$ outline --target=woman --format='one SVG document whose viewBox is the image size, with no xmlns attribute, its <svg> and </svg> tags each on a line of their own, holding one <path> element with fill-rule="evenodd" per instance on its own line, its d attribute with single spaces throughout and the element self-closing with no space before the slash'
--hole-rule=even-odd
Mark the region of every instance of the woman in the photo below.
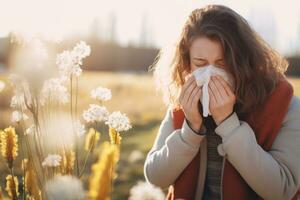
<svg viewBox="0 0 300 200">
<path fill-rule="evenodd" d="M 163 51 L 155 64 L 154 73 L 159 88 L 163 91 L 164 99 L 168 106 L 168 110 L 161 124 L 153 146 L 147 156 L 144 166 L 144 173 L 147 181 L 164 189 L 169 187 L 167 199 L 285 199 L 296 199 L 296 193 L 300 185 L 300 99 L 293 95 L 293 89 L 284 74 L 288 66 L 287 61 L 261 39 L 249 25 L 245 19 L 228 7 L 219 5 L 210 5 L 193 11 L 186 22 L 174 52 L 168 57 Z M 212 76 L 209 82 L 209 107 L 211 115 L 203 118 L 201 98 L 203 88 L 196 85 L 195 77 L 190 74 L 197 69 L 208 65 L 213 65 L 226 71 L 233 79 L 234 87 L 231 87 L 221 76 Z"/>
</svg>

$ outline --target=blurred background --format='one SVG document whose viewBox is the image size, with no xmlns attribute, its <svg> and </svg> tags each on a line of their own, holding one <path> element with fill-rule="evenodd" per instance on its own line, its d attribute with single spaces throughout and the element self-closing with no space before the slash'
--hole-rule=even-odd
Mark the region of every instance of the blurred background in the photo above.
<svg viewBox="0 0 300 200">
<path fill-rule="evenodd" d="M 131 120 L 133 128 L 128 132 L 124 133 L 123 138 L 121 159 L 118 166 L 118 178 L 115 183 L 115 188 L 113 199 L 127 199 L 131 187 L 136 184 L 138 180 L 144 180 L 143 171 L 143 166 L 146 155 L 152 146 L 162 119 L 166 110 L 161 94 L 155 91 L 154 82 L 149 67 L 153 62 L 160 48 L 171 43 L 176 39 L 187 16 L 194 9 L 212 3 L 227 5 L 242 15 L 265 40 L 287 58 L 290 64 L 287 73 L 290 81 L 293 85 L 296 95 L 300 97 L 300 5 L 298 1 L 286 0 L 279 3 L 270 0 L 250 1 L 229 0 L 225 1 L 159 0 L 131 0 L 123 1 L 111 0 L 107 1 L 97 0 L 78 1 L 74 0 L 22 0 L 0 0 L 0 80 L 6 81 L 8 75 L 18 62 L 14 62 L 18 51 L 18 47 L 30 42 L 37 38 L 43 38 L 43 47 L 54 54 L 59 53 L 63 50 L 72 48 L 79 40 L 84 40 L 91 48 L 91 55 L 84 60 L 83 67 L 83 73 L 79 80 L 79 112 L 83 111 L 91 103 L 90 94 L 91 89 L 100 86 L 110 88 L 112 92 L 112 100 L 104 104 L 111 110 L 119 110 L 127 114 Z M 9 105 L 12 92 L 7 88 L 0 95 L 0 129 L 6 128 L 10 123 L 11 109 Z M 0 157 L 0 183 L 4 184 L 5 179 L 1 172 L 6 170 L 4 162 Z"/>
</svg>

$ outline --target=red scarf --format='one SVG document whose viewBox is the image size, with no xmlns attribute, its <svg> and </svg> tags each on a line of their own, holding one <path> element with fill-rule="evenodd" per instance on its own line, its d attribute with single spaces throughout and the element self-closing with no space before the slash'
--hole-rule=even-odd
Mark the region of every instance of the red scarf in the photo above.
<svg viewBox="0 0 300 200">
<path fill-rule="evenodd" d="M 265 151 L 269 151 L 281 127 L 281 125 L 286 113 L 293 94 L 293 86 L 282 76 L 275 89 L 266 100 L 263 105 L 248 115 L 245 120 L 253 130 L 255 134 L 258 143 Z M 228 160 L 226 158 L 223 174 L 222 196 L 224 200 L 247 200 L 262 199 L 250 187 Z M 166 200 L 173 200 L 177 198 L 182 198 L 188 200 L 195 200 L 196 188 L 199 170 L 200 156 L 200 147 L 198 153 L 190 163 L 179 176 L 176 180 L 174 184 L 170 186 Z M 177 129 L 181 128 L 185 117 L 183 111 L 180 109 L 173 109 L 173 120 L 174 128 Z M 300 189 L 293 199 L 296 200 L 300 191 Z"/>
</svg>

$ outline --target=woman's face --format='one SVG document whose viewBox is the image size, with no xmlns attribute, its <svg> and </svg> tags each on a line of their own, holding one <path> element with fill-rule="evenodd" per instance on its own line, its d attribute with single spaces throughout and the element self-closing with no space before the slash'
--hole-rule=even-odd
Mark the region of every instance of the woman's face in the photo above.
<svg viewBox="0 0 300 200">
<path fill-rule="evenodd" d="M 190 55 L 191 71 L 192 72 L 198 68 L 203 67 L 210 64 L 228 71 L 226 67 L 223 52 L 222 46 L 219 41 L 208 39 L 210 38 L 204 37 L 202 36 L 195 39 L 192 43 L 189 51 Z"/>
</svg>

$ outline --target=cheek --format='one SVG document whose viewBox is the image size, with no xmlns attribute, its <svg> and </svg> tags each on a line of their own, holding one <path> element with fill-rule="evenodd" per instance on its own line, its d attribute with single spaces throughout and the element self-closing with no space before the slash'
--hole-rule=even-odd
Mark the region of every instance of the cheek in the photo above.
<svg viewBox="0 0 300 200">
<path fill-rule="evenodd" d="M 197 67 L 192 65 L 191 66 L 191 73 L 197 69 Z"/>
</svg>

